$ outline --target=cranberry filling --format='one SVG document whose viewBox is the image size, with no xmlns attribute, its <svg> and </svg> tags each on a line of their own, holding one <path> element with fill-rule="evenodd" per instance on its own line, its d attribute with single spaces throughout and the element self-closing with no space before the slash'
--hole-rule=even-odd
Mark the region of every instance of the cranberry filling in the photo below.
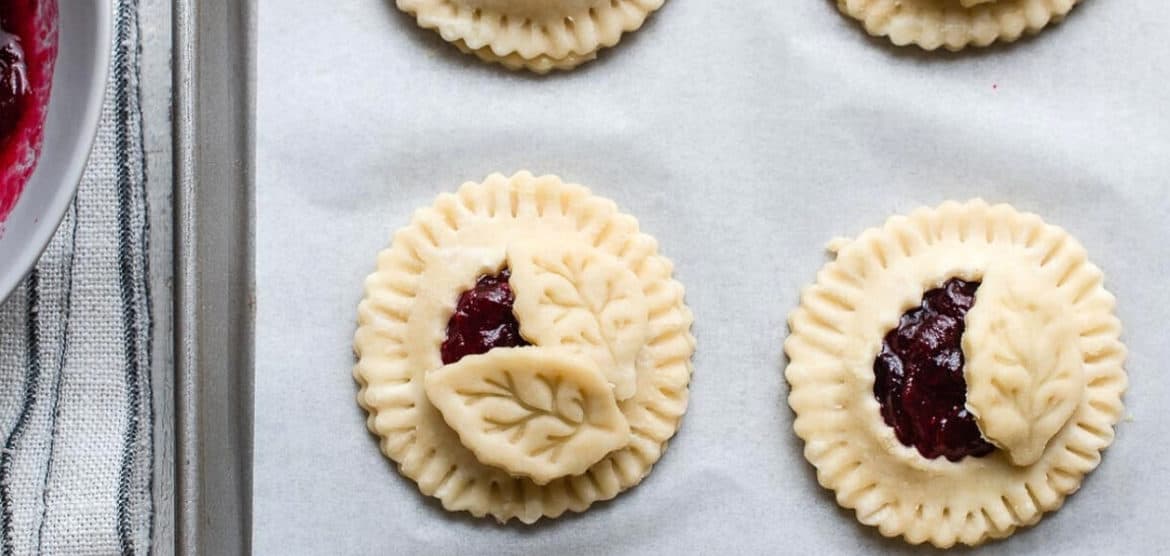
<svg viewBox="0 0 1170 556">
<path fill-rule="evenodd" d="M 509 284 L 510 270 L 504 269 L 498 275 L 480 277 L 473 288 L 461 294 L 456 309 L 447 326 L 447 337 L 441 347 L 441 356 L 444 364 L 454 363 L 466 356 L 485 353 L 496 347 L 516 347 L 530 345 L 520 336 L 519 324 L 512 310 L 515 298 Z"/>
<path fill-rule="evenodd" d="M 921 307 L 910 310 L 902 316 L 899 325 L 885 336 L 881 351 L 874 363 L 875 382 L 874 393 L 880 404 L 883 418 L 894 429 L 899 442 L 915 448 L 928 460 L 943 456 L 952 462 L 968 456 L 981 457 L 991 453 L 995 447 L 984 440 L 973 417 L 965 407 L 967 391 L 963 374 L 964 356 L 961 347 L 961 338 L 965 328 L 965 316 L 974 304 L 976 291 L 980 284 L 955 278 L 948 281 L 940 288 L 925 292 Z"/>
</svg>

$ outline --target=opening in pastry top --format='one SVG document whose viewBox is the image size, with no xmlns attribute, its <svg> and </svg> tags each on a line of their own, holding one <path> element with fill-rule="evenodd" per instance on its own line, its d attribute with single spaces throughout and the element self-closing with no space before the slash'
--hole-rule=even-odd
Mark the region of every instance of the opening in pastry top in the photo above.
<svg viewBox="0 0 1170 556">
<path fill-rule="evenodd" d="M 967 385 L 963 374 L 965 359 L 961 343 L 967 313 L 974 305 L 980 283 L 951 278 L 940 287 L 926 292 L 920 306 L 903 314 L 897 327 L 886 334 L 873 367 L 875 375 L 874 393 L 881 407 L 882 417 L 894 430 L 899 441 L 915 449 L 926 459 L 945 457 L 951 461 L 959 461 L 968 456 L 981 457 L 993 452 L 995 447 L 984 439 L 974 417 L 967 408 Z"/>
<path fill-rule="evenodd" d="M 447 324 L 447 336 L 441 347 L 442 360 L 445 365 L 455 363 L 466 356 L 482 354 L 498 347 L 520 347 L 530 345 L 521 335 L 519 323 L 513 311 L 515 296 L 509 283 L 510 269 L 504 268 L 496 274 L 481 276 L 473 288 L 460 294 L 456 309 Z"/>
</svg>

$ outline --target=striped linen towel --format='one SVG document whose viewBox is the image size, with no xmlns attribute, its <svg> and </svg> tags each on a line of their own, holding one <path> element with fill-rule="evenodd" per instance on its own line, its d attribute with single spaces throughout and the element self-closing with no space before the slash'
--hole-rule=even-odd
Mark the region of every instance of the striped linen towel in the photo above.
<svg viewBox="0 0 1170 556">
<path fill-rule="evenodd" d="M 4 554 L 149 554 L 153 523 L 152 485 L 151 324 L 148 284 L 146 182 L 138 87 L 139 33 L 135 0 L 113 0 L 116 9 L 112 66 L 99 132 L 79 191 L 53 241 L 26 281 L 0 308 L 0 436 L 5 441 L 0 456 L 0 547 Z"/>
</svg>

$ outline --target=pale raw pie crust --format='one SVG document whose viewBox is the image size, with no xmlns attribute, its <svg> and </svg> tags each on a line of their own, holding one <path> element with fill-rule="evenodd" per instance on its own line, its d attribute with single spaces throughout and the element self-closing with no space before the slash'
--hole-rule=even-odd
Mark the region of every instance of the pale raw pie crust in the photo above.
<svg viewBox="0 0 1170 556">
<path fill-rule="evenodd" d="M 567 70 L 594 59 L 600 49 L 616 45 L 624 33 L 638 30 L 650 14 L 661 7 L 665 0 L 396 0 L 399 9 L 415 16 L 420 27 L 435 30 L 447 41 L 489 63 L 499 63 L 511 69 L 525 69 L 538 73 L 546 73 L 554 69 Z"/>
<path fill-rule="evenodd" d="M 952 202 L 889 219 L 883 227 L 867 230 L 854 240 L 833 242 L 836 260 L 824 266 L 789 318 L 791 333 L 785 344 L 790 405 L 796 414 L 795 431 L 805 442 L 805 456 L 816 468 L 820 484 L 835 491 L 839 505 L 856 510 L 858 521 L 878 528 L 883 535 L 949 548 L 957 542 L 971 545 L 1011 535 L 1017 527 L 1036 524 L 1045 512 L 1056 510 L 1100 461 L 1100 452 L 1110 444 L 1123 410 L 1122 395 L 1127 385 L 1120 323 L 1113 313 L 1116 300 L 1104 289 L 1102 272 L 1088 261 L 1084 248 L 1065 231 L 1007 205 L 992 206 L 977 200 L 962 204 Z M 956 463 L 940 458 L 929 460 L 900 442 L 881 416 L 874 390 L 874 362 L 886 333 L 897 327 L 901 315 L 920 304 L 924 293 L 953 278 L 981 282 L 962 337 L 969 407 L 985 438 L 1000 449 L 985 457 L 967 457 Z"/>
<path fill-rule="evenodd" d="M 378 255 L 377 271 L 367 278 L 354 345 L 358 360 L 353 373 L 362 388 L 357 400 L 368 412 L 368 428 L 381 438 L 381 449 L 427 495 L 438 497 L 447 510 L 529 523 L 587 509 L 594 501 L 610 499 L 641 481 L 662 454 L 686 410 L 694 341 L 690 331 L 693 318 L 683 299 L 683 287 L 672 279 L 672 263 L 657 253 L 657 241 L 640 231 L 636 220 L 582 186 L 563 183 L 559 178 L 522 172 L 510 177 L 494 174 L 483 183 L 465 183 L 455 194 L 440 194 L 433 206 L 417 211 L 410 225 L 396 232 L 392 245 Z M 474 287 L 479 277 L 497 273 L 507 266 L 521 334 L 533 347 L 497 348 L 444 366 L 440 349 L 461 293 Z"/>
<path fill-rule="evenodd" d="M 884 36 L 899 46 L 914 44 L 926 50 L 933 50 L 942 47 L 952 51 L 958 51 L 970 45 L 985 47 L 997 41 L 1014 42 L 1026 33 L 1034 35 L 1050 24 L 1061 21 L 1079 0 L 837 0 L 839 9 L 847 15 L 862 22 L 867 32 L 874 36 Z"/>
</svg>

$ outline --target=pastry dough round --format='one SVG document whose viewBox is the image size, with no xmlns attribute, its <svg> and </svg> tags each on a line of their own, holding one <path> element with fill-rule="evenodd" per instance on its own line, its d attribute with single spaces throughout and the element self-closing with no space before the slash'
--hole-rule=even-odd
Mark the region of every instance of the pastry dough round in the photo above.
<svg viewBox="0 0 1170 556">
<path fill-rule="evenodd" d="M 651 12 L 660 8 L 665 0 L 397 0 L 398 9 L 416 16 L 419 26 L 437 31 L 446 41 L 454 43 L 461 51 L 472 53 L 488 63 L 499 63 L 511 69 L 524 69 L 543 74 L 555 69 L 567 70 L 594 59 L 600 49 L 617 45 L 623 34 L 639 29 Z"/>
<path fill-rule="evenodd" d="M 395 234 L 392 245 L 378 256 L 377 271 L 367 278 L 354 345 L 358 360 L 353 373 L 362 388 L 357 400 L 368 412 L 368 428 L 381 438 L 381 449 L 424 494 L 438 497 L 446 509 L 493 516 L 502 523 L 515 518 L 527 523 L 573 511 L 583 511 L 596 501 L 610 499 L 641 481 L 662 454 L 686 410 L 694 341 L 690 331 L 693 318 L 683 299 L 684 288 L 672 278 L 673 264 L 658 254 L 656 240 L 639 231 L 636 219 L 619 212 L 614 202 L 594 195 L 582 186 L 563 183 L 559 178 L 522 172 L 510 177 L 494 174 L 481 183 L 465 183 L 456 194 L 440 194 L 433 206 L 416 211 L 412 223 Z M 629 427 L 628 443 L 604 456 L 583 474 L 559 478 L 540 476 L 543 484 L 482 463 L 444 419 L 445 415 L 427 399 L 426 374 L 443 367 L 439 350 L 459 294 L 473 286 L 479 275 L 498 271 L 512 255 L 510 245 L 531 240 L 569 246 L 603 260 L 607 266 L 586 268 L 583 273 L 609 272 L 613 264 L 640 288 L 635 297 L 641 312 L 629 311 L 617 314 L 621 324 L 641 318 L 641 346 L 630 372 L 636 373 L 633 391 L 615 401 Z M 519 299 L 529 287 L 552 293 L 557 284 L 516 276 L 524 268 L 514 268 L 511 283 Z M 582 376 L 586 372 L 558 359 L 559 376 Z M 523 334 L 527 315 L 519 304 L 515 308 Z M 539 349 L 562 350 L 568 347 L 538 345 Z M 519 248 L 516 257 L 533 255 Z M 469 432 L 464 418 L 461 432 Z"/>
<path fill-rule="evenodd" d="M 865 231 L 856 240 L 833 242 L 837 257 L 819 272 L 817 282 L 802 293 L 801 304 L 789 317 L 790 335 L 785 343 L 790 405 L 796 414 L 794 430 L 805 442 L 805 456 L 816 468 L 820 484 L 835 491 L 838 504 L 855 510 L 859 522 L 878 527 L 883 535 L 948 547 L 958 542 L 970 545 L 1012 534 L 1017 527 L 1036 523 L 1044 513 L 1059 508 L 1067 496 L 1079 488 L 1083 476 L 1098 465 L 1101 451 L 1110 444 L 1123 408 L 1121 397 L 1127 385 L 1120 323 L 1113 313 L 1115 298 L 1104 289 L 1102 272 L 1088 261 L 1084 248 L 1065 231 L 1006 205 L 991 206 L 977 200 L 962 204 L 952 202 L 889 219 L 883 227 Z M 1047 291 L 1075 325 L 1072 340 L 1083 365 L 1083 392 L 1067 421 L 1054 432 L 1034 464 L 1016 465 L 1003 449 L 983 458 L 967 457 L 955 464 L 943 458 L 928 460 L 900 442 L 882 418 L 874 392 L 874 361 L 884 337 L 906 311 L 919 305 L 924 293 L 955 277 L 983 283 L 968 318 L 978 317 L 989 323 L 1010 304 L 999 306 L 1000 281 L 1028 287 L 1021 291 Z M 978 332 L 963 337 L 969 383 L 983 383 L 987 375 L 971 376 L 970 362 L 998 345 L 996 337 Z M 1027 404 L 1048 394 L 1026 389 Z M 996 325 L 979 325 L 981 330 L 996 330 Z"/>
<path fill-rule="evenodd" d="M 1049 24 L 1061 21 L 1079 0 L 996 0 L 976 2 L 969 0 L 837 0 L 839 9 L 844 13 L 862 22 L 868 33 L 874 36 L 885 36 L 898 46 L 915 44 L 926 50 L 934 50 L 940 47 L 957 52 L 969 45 L 984 47 L 997 41 L 1014 42 L 1025 33 L 1036 34 Z"/>
</svg>

